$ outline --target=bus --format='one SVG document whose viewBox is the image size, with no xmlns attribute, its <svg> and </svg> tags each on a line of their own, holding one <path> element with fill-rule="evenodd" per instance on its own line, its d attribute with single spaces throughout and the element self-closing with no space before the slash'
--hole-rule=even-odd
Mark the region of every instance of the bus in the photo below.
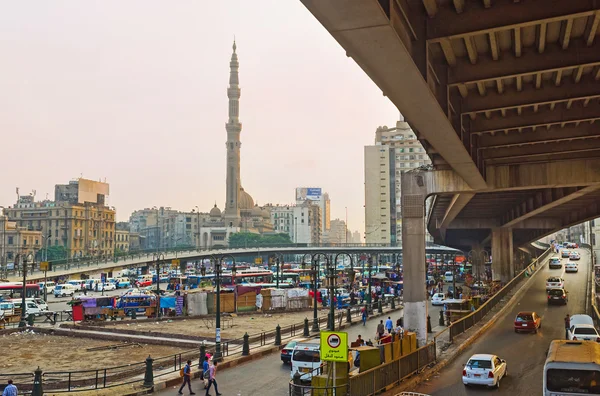
<svg viewBox="0 0 600 396">
<path fill-rule="evenodd" d="M 123 309 L 126 315 L 130 315 L 134 310 L 138 313 L 145 313 L 146 308 L 152 307 L 156 307 L 156 295 L 151 293 L 127 293 L 119 298 L 117 301 L 116 306 L 117 309 Z"/>
<path fill-rule="evenodd" d="M 273 283 L 273 272 L 268 270 L 254 269 L 249 269 L 236 272 L 235 277 L 235 284 L 240 285 L 246 285 L 259 286 L 263 284 L 269 284 Z M 231 286 L 233 282 L 233 275 L 230 271 L 229 273 L 223 273 L 221 276 L 221 284 L 225 286 Z"/>
<path fill-rule="evenodd" d="M 6 300 L 13 299 L 22 298 L 23 282 L 7 282 L 5 283 L 0 283 L 0 300 Z M 26 284 L 26 298 L 40 298 L 40 288 L 39 284 Z"/>
<path fill-rule="evenodd" d="M 594 395 L 600 395 L 600 344 L 593 341 L 575 341 L 555 340 L 551 342 L 544 367 L 543 378 L 543 395 L 547 396 Z"/>
</svg>

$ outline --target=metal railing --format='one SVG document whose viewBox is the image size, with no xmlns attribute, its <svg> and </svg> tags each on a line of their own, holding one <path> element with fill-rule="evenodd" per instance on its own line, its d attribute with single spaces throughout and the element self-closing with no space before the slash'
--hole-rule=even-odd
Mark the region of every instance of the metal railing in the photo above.
<svg viewBox="0 0 600 396">
<path fill-rule="evenodd" d="M 451 323 L 449 327 L 450 331 L 450 342 L 452 342 L 455 337 L 463 333 L 472 327 L 477 323 L 490 311 L 523 279 L 531 275 L 537 268 L 539 263 L 542 263 L 548 255 L 552 254 L 552 249 L 548 248 L 542 255 L 537 258 L 496 293 L 476 310 L 470 314 L 456 321 Z"/>
<path fill-rule="evenodd" d="M 19 392 L 24 392 L 25 394 L 29 394 L 33 387 L 34 373 L 18 373 L 4 374 L 0 373 L 0 393 L 4 390 L 7 385 L 7 380 L 12 380 L 14 385 L 19 389 Z"/>
</svg>

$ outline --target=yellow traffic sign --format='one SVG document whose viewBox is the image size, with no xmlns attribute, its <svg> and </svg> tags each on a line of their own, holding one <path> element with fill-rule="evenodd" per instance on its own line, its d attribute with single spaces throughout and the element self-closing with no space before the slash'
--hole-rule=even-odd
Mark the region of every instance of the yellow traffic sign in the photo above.
<svg viewBox="0 0 600 396">
<path fill-rule="evenodd" d="M 43 271 L 48 271 L 50 269 L 49 266 L 49 262 L 47 261 L 43 261 L 41 262 L 40 263 L 40 270 Z"/>
<path fill-rule="evenodd" d="M 173 269 L 177 269 L 179 267 L 180 261 L 179 259 L 173 259 L 171 264 L 171 268 Z"/>
<path fill-rule="evenodd" d="M 255 258 L 255 264 L 262 264 L 263 262 L 262 257 L 259 257 Z"/>
<path fill-rule="evenodd" d="M 348 334 L 345 332 L 328 332 L 322 331 L 320 334 L 320 342 L 321 360 L 325 361 L 342 362 L 348 361 Z"/>
</svg>

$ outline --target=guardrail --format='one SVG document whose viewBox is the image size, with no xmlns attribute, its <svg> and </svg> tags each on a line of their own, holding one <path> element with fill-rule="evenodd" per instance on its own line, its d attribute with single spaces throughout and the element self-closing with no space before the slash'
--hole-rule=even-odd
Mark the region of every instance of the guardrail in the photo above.
<svg viewBox="0 0 600 396">
<path fill-rule="evenodd" d="M 450 342 L 452 342 L 455 337 L 463 333 L 472 327 L 477 323 L 490 311 L 496 306 L 496 304 L 510 292 L 514 286 L 524 278 L 531 275 L 537 268 L 539 263 L 542 263 L 544 259 L 552 253 L 552 249 L 548 248 L 542 255 L 535 259 L 523 270 L 476 310 L 470 314 L 454 322 L 449 326 L 450 332 Z"/>
</svg>

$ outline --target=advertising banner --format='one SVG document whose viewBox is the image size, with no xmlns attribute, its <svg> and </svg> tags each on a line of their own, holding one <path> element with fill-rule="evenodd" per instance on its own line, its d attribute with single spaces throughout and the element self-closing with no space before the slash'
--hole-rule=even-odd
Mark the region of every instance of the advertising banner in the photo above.
<svg viewBox="0 0 600 396">
<path fill-rule="evenodd" d="M 320 200 L 322 193 L 322 189 L 320 188 L 310 188 L 304 187 L 302 188 L 296 188 L 296 201 L 304 201 L 309 200 L 316 201 Z"/>
</svg>

